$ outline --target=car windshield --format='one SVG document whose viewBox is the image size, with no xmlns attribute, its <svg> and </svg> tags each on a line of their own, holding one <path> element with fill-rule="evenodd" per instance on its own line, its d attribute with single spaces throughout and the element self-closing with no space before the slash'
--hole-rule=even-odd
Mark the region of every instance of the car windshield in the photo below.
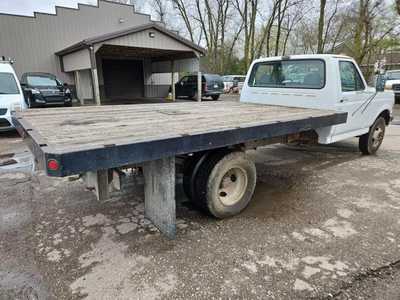
<svg viewBox="0 0 400 300">
<path fill-rule="evenodd" d="M 399 80 L 400 78 L 400 71 L 396 72 L 388 72 L 386 78 L 389 80 Z"/>
<path fill-rule="evenodd" d="M 233 81 L 233 77 L 231 76 L 223 76 L 222 79 L 224 82 L 232 82 Z"/>
<path fill-rule="evenodd" d="M 322 60 L 312 59 L 300 59 L 296 60 L 271 61 L 256 63 L 253 68 L 250 76 L 249 83 L 249 87 L 261 87 L 284 88 L 322 89 L 325 84 L 325 65 Z"/>
<path fill-rule="evenodd" d="M 36 76 L 29 75 L 31 76 L 27 76 L 27 83 L 32 86 L 36 86 L 41 87 L 41 86 L 46 87 L 55 87 L 59 85 L 59 84 L 56 79 L 51 77 L 45 76 L 40 76 L 34 75 Z"/>
<path fill-rule="evenodd" d="M 208 74 L 204 76 L 206 77 L 206 79 L 210 81 L 222 81 L 221 76 L 218 75 Z"/>
<path fill-rule="evenodd" d="M 234 77 L 234 80 L 240 82 L 244 82 L 245 81 L 245 77 L 243 76 L 237 76 L 239 77 Z"/>
<path fill-rule="evenodd" d="M 13 74 L 11 73 L 0 73 L 0 94 L 19 94 L 19 91 L 18 86 Z"/>
</svg>

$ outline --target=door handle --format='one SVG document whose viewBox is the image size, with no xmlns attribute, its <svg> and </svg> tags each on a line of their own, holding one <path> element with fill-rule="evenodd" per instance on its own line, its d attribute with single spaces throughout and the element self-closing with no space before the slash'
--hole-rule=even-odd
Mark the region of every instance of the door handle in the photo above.
<svg viewBox="0 0 400 300">
<path fill-rule="evenodd" d="M 340 103 L 348 102 L 350 100 L 346 98 L 342 98 L 340 101 Z"/>
</svg>

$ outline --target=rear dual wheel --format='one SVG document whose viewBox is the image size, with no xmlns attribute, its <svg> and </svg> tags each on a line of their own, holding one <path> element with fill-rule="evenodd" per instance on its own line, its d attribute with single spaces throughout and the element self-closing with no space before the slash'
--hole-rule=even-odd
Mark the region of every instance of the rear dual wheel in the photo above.
<svg viewBox="0 0 400 300">
<path fill-rule="evenodd" d="M 203 210 L 218 218 L 226 218 L 240 213 L 249 203 L 253 195 L 256 183 L 256 169 L 254 163 L 248 159 L 244 152 L 224 150 L 220 150 L 197 159 L 196 167 L 192 171 L 186 170 L 186 172 L 191 172 L 191 176 L 184 175 L 184 188 L 185 186 L 185 178 L 191 177 L 190 183 L 186 182 L 186 186 L 185 190 L 192 202 Z"/>
</svg>

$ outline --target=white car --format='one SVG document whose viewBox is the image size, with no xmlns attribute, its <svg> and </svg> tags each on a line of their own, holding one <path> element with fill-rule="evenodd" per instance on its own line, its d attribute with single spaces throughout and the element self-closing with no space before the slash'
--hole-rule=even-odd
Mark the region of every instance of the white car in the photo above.
<svg viewBox="0 0 400 300">
<path fill-rule="evenodd" d="M 224 83 L 224 91 L 225 93 L 236 92 L 240 92 L 243 85 L 244 79 L 245 81 L 246 76 L 240 75 L 226 75 L 221 77 Z"/>
<path fill-rule="evenodd" d="M 11 63 L 3 57 L 0 60 L 0 132 L 5 131 L 9 131 L 14 129 L 11 116 L 14 111 L 26 109 L 26 102 L 25 104 L 23 93 L 17 77 Z"/>
<path fill-rule="evenodd" d="M 353 137 L 360 137 L 359 142 L 360 151 L 366 154 L 372 154 L 376 152 L 382 143 L 386 126 L 391 122 L 394 102 L 393 91 L 379 91 L 375 88 L 368 86 L 356 62 L 350 57 L 339 55 L 294 55 L 294 56 L 262 58 L 253 62 L 248 72 L 241 95 L 240 101 L 265 104 L 298 107 L 334 110 L 348 113 L 347 122 L 343 124 L 317 129 L 318 143 L 327 144 Z"/>
<path fill-rule="evenodd" d="M 386 71 L 385 76 L 385 90 L 392 91 L 394 92 L 396 98 L 399 98 L 400 96 L 400 70 L 389 70 L 391 71 Z"/>
</svg>

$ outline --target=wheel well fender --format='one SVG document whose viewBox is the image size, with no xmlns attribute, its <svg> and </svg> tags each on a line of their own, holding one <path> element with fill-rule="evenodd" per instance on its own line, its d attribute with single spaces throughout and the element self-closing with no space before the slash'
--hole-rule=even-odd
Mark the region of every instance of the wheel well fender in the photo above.
<svg viewBox="0 0 400 300">
<path fill-rule="evenodd" d="M 380 117 L 383 117 L 385 120 L 386 125 L 390 125 L 389 124 L 391 120 L 391 114 L 389 110 L 387 109 L 384 110 L 378 115 L 376 119 Z"/>
</svg>

